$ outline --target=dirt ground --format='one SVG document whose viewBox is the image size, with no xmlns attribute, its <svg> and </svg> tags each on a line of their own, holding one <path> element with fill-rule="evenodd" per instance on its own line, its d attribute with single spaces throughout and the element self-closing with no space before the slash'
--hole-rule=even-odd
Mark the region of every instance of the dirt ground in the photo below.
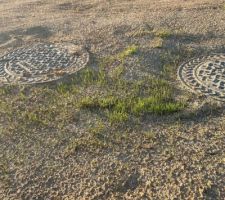
<svg viewBox="0 0 225 200">
<path fill-rule="evenodd" d="M 140 120 L 141 128 L 134 128 L 119 136 L 119 142 L 112 147 L 79 150 L 72 155 L 65 158 L 61 155 L 63 145 L 52 146 L 54 135 L 60 137 L 60 130 L 43 130 L 21 138 L 16 130 L 11 130 L 11 134 L 4 134 L 3 116 L 0 116 L 0 185 L 0 199 L 97 199 L 147 199 L 200 199 L 221 200 L 225 198 L 225 136 L 225 116 L 223 104 L 199 95 L 190 94 L 181 88 L 178 92 L 189 97 L 187 111 L 180 116 L 158 117 L 150 116 Z M 179 64 L 189 58 L 183 51 L 189 49 L 192 56 L 205 55 L 211 53 L 225 53 L 225 0 L 219 0 L 0 0 L 0 53 L 25 45 L 40 42 L 63 42 L 68 41 L 83 46 L 90 54 L 90 61 L 89 65 L 95 67 L 98 59 L 115 54 L 130 45 L 135 44 L 141 48 L 137 55 L 142 59 L 138 63 L 135 57 L 128 60 L 126 64 L 128 71 L 127 78 L 139 78 L 144 74 L 160 74 L 166 59 L 173 60 L 176 55 L 180 55 Z M 79 122 L 68 123 L 64 129 L 65 135 L 76 137 L 93 119 L 88 116 L 80 115 Z M 154 48 L 152 44 L 155 38 L 147 33 L 153 30 L 168 30 L 175 35 L 163 41 L 163 48 Z M 7 181 L 3 178 L 4 170 L 8 171 Z M 175 77 L 170 84 L 179 85 Z M 23 157 L 23 162 L 17 158 L 18 154 Z M 147 131 L 150 136 L 142 136 Z M 16 160 L 8 159 L 9 155 Z"/>
</svg>

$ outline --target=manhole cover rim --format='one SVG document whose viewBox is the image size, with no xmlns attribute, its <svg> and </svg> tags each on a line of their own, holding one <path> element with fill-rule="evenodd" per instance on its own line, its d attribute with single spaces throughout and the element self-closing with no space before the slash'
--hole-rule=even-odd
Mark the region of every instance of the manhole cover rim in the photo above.
<svg viewBox="0 0 225 200">
<path fill-rule="evenodd" d="M 0 79 L 0 86 L 7 85 L 31 85 L 48 83 L 62 80 L 67 77 L 69 77 L 75 74 L 86 67 L 89 61 L 90 57 L 90 56 L 87 50 L 83 48 L 82 48 L 81 53 L 82 53 L 81 57 L 83 57 L 82 63 L 81 66 L 77 67 L 77 63 L 75 62 L 69 65 L 66 69 L 65 69 L 61 71 L 65 74 L 63 76 L 59 76 L 55 75 L 55 77 L 50 78 L 46 80 L 34 81 L 35 82 L 23 81 L 17 81 L 19 80 L 13 81 L 1 81 L 1 76 Z M 15 48 L 6 50 L 6 52 L 0 54 L 0 62 L 6 60 L 6 62 L 10 62 L 13 60 L 5 59 L 4 58 L 11 53 L 13 54 L 14 52 L 22 50 L 28 50 L 31 48 L 36 47 L 40 45 L 46 46 L 47 45 L 51 45 L 58 49 L 59 50 L 63 50 L 62 52 L 67 50 L 65 46 L 72 45 L 80 47 L 82 47 L 83 46 L 74 44 L 71 42 L 65 42 L 59 43 L 60 42 L 55 43 L 51 42 L 42 43 L 44 42 L 40 42 L 36 43 L 30 43 L 30 44 Z"/>
<path fill-rule="evenodd" d="M 181 74 L 182 74 L 182 70 L 187 64 L 192 63 L 192 65 L 191 66 L 193 70 L 203 62 L 206 61 L 210 61 L 210 58 L 212 58 L 216 56 L 223 56 L 225 59 L 225 53 L 213 53 L 203 56 L 195 57 L 183 62 L 178 66 L 177 73 L 177 79 L 178 87 L 184 90 L 184 88 L 190 92 L 194 94 L 197 94 L 202 95 L 208 98 L 223 102 L 225 102 L 225 91 L 224 93 L 224 97 L 218 96 L 214 96 L 209 93 L 203 92 L 199 89 L 194 88 L 187 82 L 186 82 Z M 205 86 L 207 90 L 211 90 L 210 87 Z M 193 62 L 197 62 L 197 64 L 193 64 Z M 179 84 L 180 83 L 182 84 Z"/>
</svg>

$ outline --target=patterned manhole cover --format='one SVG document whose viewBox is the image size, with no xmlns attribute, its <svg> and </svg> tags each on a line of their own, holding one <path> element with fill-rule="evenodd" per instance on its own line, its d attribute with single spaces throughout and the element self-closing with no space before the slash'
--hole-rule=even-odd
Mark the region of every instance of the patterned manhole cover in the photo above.
<svg viewBox="0 0 225 200">
<path fill-rule="evenodd" d="M 69 43 L 63 44 L 44 44 L 40 43 L 35 45 L 17 49 L 9 52 L 0 58 L 0 84 L 9 84 L 13 83 L 18 84 L 28 84 L 48 82 L 59 79 L 68 74 L 72 74 L 76 72 L 85 66 L 89 60 L 89 56 L 87 52 L 83 50 L 78 46 Z"/>
<path fill-rule="evenodd" d="M 199 92 L 213 97 L 219 100 L 225 101 L 225 54 L 212 54 L 214 55 L 199 58 L 190 61 L 181 65 L 178 71 L 178 75 L 183 84 L 193 91 L 195 92 Z"/>
</svg>

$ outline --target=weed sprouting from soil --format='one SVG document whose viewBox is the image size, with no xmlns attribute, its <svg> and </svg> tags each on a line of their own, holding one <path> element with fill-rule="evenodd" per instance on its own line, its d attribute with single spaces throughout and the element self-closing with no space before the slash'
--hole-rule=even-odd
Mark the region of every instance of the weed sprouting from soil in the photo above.
<svg viewBox="0 0 225 200">
<path fill-rule="evenodd" d="M 137 53 L 138 49 L 139 48 L 135 45 L 130 45 L 132 46 L 127 47 L 125 50 L 118 54 L 118 57 L 122 60 L 126 59 L 125 58 L 134 54 Z"/>
<path fill-rule="evenodd" d="M 82 109 L 86 109 L 102 111 L 107 114 L 105 115 L 111 123 L 125 121 L 129 119 L 129 116 L 139 116 L 148 113 L 159 114 L 159 115 L 172 113 L 181 110 L 184 106 L 184 104 L 180 102 L 176 102 L 174 99 L 173 88 L 169 85 L 167 81 L 160 79 L 156 77 L 145 77 L 143 81 L 127 80 L 116 77 L 110 77 L 105 74 L 106 80 L 103 81 L 103 84 L 99 85 L 101 91 L 96 91 L 94 95 L 81 97 L 78 101 L 78 107 Z M 96 83 L 99 83 L 99 80 L 96 80 Z M 102 76 L 99 77 L 102 79 Z"/>
</svg>

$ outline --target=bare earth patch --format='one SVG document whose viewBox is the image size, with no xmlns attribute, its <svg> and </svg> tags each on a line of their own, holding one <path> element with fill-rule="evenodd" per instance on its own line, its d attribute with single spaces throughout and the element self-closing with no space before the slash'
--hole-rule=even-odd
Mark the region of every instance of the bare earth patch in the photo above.
<svg viewBox="0 0 225 200">
<path fill-rule="evenodd" d="M 193 58 L 214 54 L 225 54 L 225 4 L 223 0 L 104 0 L 0 0 L 0 54 L 3 55 L 16 49 L 41 43 L 71 43 L 80 47 L 90 55 L 86 68 L 62 80 L 38 85 L 1 85 L 0 90 L 0 199 L 143 199 L 219 199 L 224 199 L 225 127 L 224 103 L 199 93 L 195 94 L 186 90 L 177 79 L 177 70 L 180 65 Z"/>
</svg>

